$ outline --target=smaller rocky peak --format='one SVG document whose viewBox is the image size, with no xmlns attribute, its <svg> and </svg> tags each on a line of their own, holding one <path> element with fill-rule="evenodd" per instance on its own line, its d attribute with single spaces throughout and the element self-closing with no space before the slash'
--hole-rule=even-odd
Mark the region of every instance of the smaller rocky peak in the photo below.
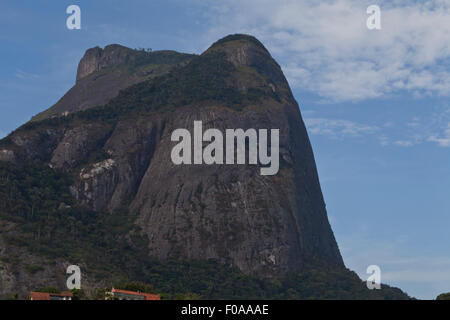
<svg viewBox="0 0 450 320">
<path fill-rule="evenodd" d="M 76 78 L 77 82 L 81 79 L 94 72 L 111 66 L 120 64 L 125 63 L 135 54 L 135 50 L 116 44 L 112 44 L 107 46 L 103 49 L 98 46 L 87 50 L 82 58 L 79 63 Z"/>
<path fill-rule="evenodd" d="M 78 66 L 77 75 L 76 79 L 77 81 L 95 71 L 98 70 L 98 64 L 100 59 L 102 55 L 103 50 L 99 47 L 93 47 L 95 48 L 91 48 L 86 51 L 83 57 L 80 61 Z"/>
</svg>

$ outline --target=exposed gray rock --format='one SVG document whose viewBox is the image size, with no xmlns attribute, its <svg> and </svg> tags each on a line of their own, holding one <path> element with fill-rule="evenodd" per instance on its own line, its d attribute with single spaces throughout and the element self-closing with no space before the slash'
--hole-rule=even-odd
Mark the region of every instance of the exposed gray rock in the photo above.
<svg viewBox="0 0 450 320">
<path fill-rule="evenodd" d="M 100 47 L 96 47 L 90 49 L 86 51 L 78 66 L 78 68 L 76 78 L 77 81 L 82 78 L 90 74 L 95 71 L 99 70 L 99 64 L 103 51 Z"/>
<path fill-rule="evenodd" d="M 191 259 L 217 259 L 225 263 L 237 266 L 244 272 L 273 276 L 301 268 L 303 264 L 316 255 L 341 267 L 343 263 L 327 218 L 311 149 L 297 106 L 293 104 L 284 106 L 277 110 L 272 107 L 238 114 L 229 110 L 220 110 L 213 108 L 180 112 L 169 119 L 164 132 L 131 206 L 131 210 L 141 212 L 138 223 L 149 238 L 151 254 L 163 259 L 179 255 Z M 193 120 L 202 120 L 208 126 L 224 130 L 228 128 L 281 128 L 280 144 L 283 158 L 289 159 L 276 176 L 261 176 L 258 168 L 253 166 L 227 165 L 174 165 L 169 161 L 172 143 L 170 139 L 171 132 L 177 128 L 187 128 L 192 131 Z"/>
<path fill-rule="evenodd" d="M 89 125 L 84 125 L 70 129 L 66 132 L 53 153 L 50 162 L 53 167 L 66 169 L 71 168 L 77 165 L 82 161 L 85 161 L 87 156 L 91 153 L 95 151 L 99 152 L 104 142 L 110 133 L 107 127 L 93 124 Z"/>
<path fill-rule="evenodd" d="M 103 209 L 109 201 L 117 183 L 117 179 L 118 177 L 116 164 L 113 159 L 108 159 L 104 161 L 90 165 L 86 168 L 82 169 L 79 175 L 79 179 L 76 185 L 71 188 L 72 193 L 77 200 L 82 204 L 92 207 L 92 209 L 97 210 Z"/>
<path fill-rule="evenodd" d="M 30 159 L 34 161 L 40 160 L 43 161 L 47 161 L 56 146 L 64 134 L 65 129 L 57 128 L 53 128 L 49 129 L 44 127 L 34 131 L 16 131 L 10 135 L 11 141 L 18 147 L 20 147 L 20 151 L 14 153 L 17 161 L 18 160 Z"/>
</svg>

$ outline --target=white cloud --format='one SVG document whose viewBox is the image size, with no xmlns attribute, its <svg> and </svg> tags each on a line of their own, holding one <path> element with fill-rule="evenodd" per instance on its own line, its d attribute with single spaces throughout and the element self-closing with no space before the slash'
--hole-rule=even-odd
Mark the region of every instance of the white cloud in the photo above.
<svg viewBox="0 0 450 320">
<path fill-rule="evenodd" d="M 445 147 L 450 147 L 450 121 L 441 136 L 434 136 L 434 135 L 429 137 L 428 140 L 429 141 L 438 143 L 440 146 Z"/>
<path fill-rule="evenodd" d="M 372 134 L 376 133 L 379 129 L 378 127 L 374 126 L 360 124 L 352 121 L 339 119 L 317 118 L 305 118 L 304 120 L 310 134 L 323 135 L 327 136 L 331 138 L 341 138 L 349 136 L 352 137 L 357 137 L 365 135 Z"/>
<path fill-rule="evenodd" d="M 31 79 L 31 80 L 39 78 L 39 75 L 32 73 L 26 72 L 19 69 L 19 70 L 16 71 L 15 76 L 15 77 L 19 79 L 26 80 Z"/>
<path fill-rule="evenodd" d="M 414 145 L 414 142 L 413 141 L 403 140 L 398 140 L 394 142 L 395 145 L 403 147 L 409 147 Z"/>
<path fill-rule="evenodd" d="M 325 117 L 320 117 L 317 111 L 308 111 L 304 113 L 304 120 L 309 133 L 313 135 L 321 135 L 333 139 L 364 137 L 373 136 L 381 146 L 413 147 L 425 143 L 434 143 L 442 147 L 450 147 L 450 107 L 442 106 L 420 117 L 414 116 L 410 119 L 395 122 L 387 121 L 380 126 L 347 120 L 341 119 L 333 119 Z"/>
<path fill-rule="evenodd" d="M 450 59 L 450 2 L 441 0 L 432 0 L 421 3 L 412 0 L 396 1 L 378 1 L 382 11 L 382 31 L 369 31 L 366 26 L 367 15 L 366 9 L 373 1 L 340 0 L 316 1 L 282 0 L 278 1 L 264 0 L 232 0 L 225 3 L 216 4 L 210 12 L 210 31 L 207 37 L 209 41 L 229 33 L 248 33 L 257 36 L 281 62 L 292 85 L 312 91 L 329 100 L 336 101 L 354 101 L 378 97 L 404 90 L 421 95 L 450 95 L 450 69 L 447 63 Z"/>
</svg>

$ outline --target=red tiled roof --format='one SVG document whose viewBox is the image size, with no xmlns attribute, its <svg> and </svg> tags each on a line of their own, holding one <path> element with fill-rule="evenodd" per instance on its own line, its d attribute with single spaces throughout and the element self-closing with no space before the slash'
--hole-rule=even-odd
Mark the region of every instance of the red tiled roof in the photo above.
<svg viewBox="0 0 450 320">
<path fill-rule="evenodd" d="M 155 294 L 141 293 L 141 294 L 145 296 L 145 300 L 161 300 L 160 295 Z"/>
<path fill-rule="evenodd" d="M 110 292 L 115 293 L 121 293 L 135 295 L 141 295 L 137 292 L 136 292 L 124 290 L 112 288 L 112 291 Z"/>
<path fill-rule="evenodd" d="M 31 292 L 30 296 L 32 300 L 50 300 L 50 293 L 36 292 Z"/>
<path fill-rule="evenodd" d="M 145 298 L 145 300 L 160 300 L 160 295 L 146 293 L 136 292 L 124 290 L 112 288 L 111 292 L 114 293 L 121 293 L 133 295 L 137 295 L 144 296 Z"/>
<path fill-rule="evenodd" d="M 31 292 L 30 295 L 31 299 L 34 300 L 50 300 L 51 295 L 52 296 L 65 297 L 73 297 L 73 295 L 71 292 L 67 292 L 55 293 L 37 292 Z"/>
<path fill-rule="evenodd" d="M 50 294 L 53 295 L 65 297 L 73 297 L 73 293 L 69 291 L 63 291 L 59 294 Z"/>
</svg>

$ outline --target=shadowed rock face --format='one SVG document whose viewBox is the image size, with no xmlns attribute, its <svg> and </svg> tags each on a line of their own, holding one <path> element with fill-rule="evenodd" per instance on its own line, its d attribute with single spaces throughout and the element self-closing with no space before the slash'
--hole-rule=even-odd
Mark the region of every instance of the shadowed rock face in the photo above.
<svg viewBox="0 0 450 320">
<path fill-rule="evenodd" d="M 114 211 L 124 207 L 138 216 L 136 223 L 148 241 L 149 254 L 159 258 L 208 259 L 213 258 L 237 267 L 246 273 L 270 277 L 301 269 L 309 260 L 318 259 L 339 267 L 344 265 L 327 217 L 311 146 L 299 109 L 281 69 L 261 43 L 253 37 L 237 35 L 221 39 L 200 56 L 194 58 L 183 67 L 175 69 L 167 74 L 129 88 L 107 107 L 114 108 L 116 100 L 127 106 L 126 113 L 106 122 L 85 117 L 68 120 L 62 128 L 36 123 L 32 133 L 18 129 L 10 138 L 14 145 L 0 146 L 2 156 L 0 160 L 14 158 L 24 159 L 37 156 L 52 165 L 73 174 L 72 194 L 78 202 L 97 211 L 102 210 Z M 169 140 L 174 129 L 187 128 L 193 136 L 193 122 L 201 119 L 205 128 L 230 129 L 280 129 L 280 171 L 275 176 L 262 176 L 257 165 L 173 165 L 170 155 L 174 143 Z M 130 59 L 129 50 L 112 46 L 102 50 L 98 48 L 88 50 L 79 67 L 77 85 L 104 67 L 110 68 Z M 41 151 L 38 143 L 45 134 L 56 142 Z M 220 65 L 225 67 L 226 73 L 215 68 Z M 183 81 L 186 73 L 192 81 Z M 218 86 L 217 91 L 212 91 L 211 86 Z M 104 57 L 111 50 L 110 59 Z M 102 157 L 94 157 L 101 150 Z M 208 78 L 206 86 L 201 82 Z"/>
</svg>

